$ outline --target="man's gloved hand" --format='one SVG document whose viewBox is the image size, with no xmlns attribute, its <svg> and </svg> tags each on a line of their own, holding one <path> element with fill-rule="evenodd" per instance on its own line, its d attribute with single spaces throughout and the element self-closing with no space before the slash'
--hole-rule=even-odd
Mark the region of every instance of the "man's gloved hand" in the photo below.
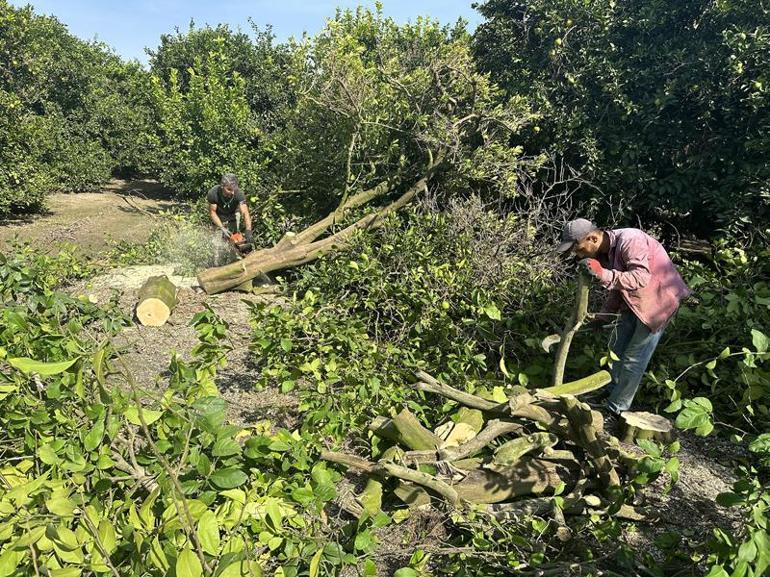
<svg viewBox="0 0 770 577">
<path fill-rule="evenodd" d="M 252 244 L 253 244 L 254 240 L 252 231 L 250 230 L 246 230 L 244 234 L 247 243 Z"/>
<path fill-rule="evenodd" d="M 591 258 L 585 258 L 580 261 L 579 266 L 586 272 L 598 280 L 601 280 L 604 270 L 598 260 Z"/>
<path fill-rule="evenodd" d="M 220 229 L 224 238 L 227 239 L 228 239 L 231 237 L 232 233 L 226 227 L 222 226 Z"/>
</svg>

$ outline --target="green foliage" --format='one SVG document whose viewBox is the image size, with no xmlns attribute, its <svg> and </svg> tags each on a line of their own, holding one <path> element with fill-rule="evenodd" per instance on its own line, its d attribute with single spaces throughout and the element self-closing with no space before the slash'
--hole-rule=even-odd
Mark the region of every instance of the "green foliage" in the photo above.
<svg viewBox="0 0 770 577">
<path fill-rule="evenodd" d="M 39 210 L 46 194 L 52 190 L 78 191 L 90 189 L 107 180 L 113 170 L 137 170 L 144 166 L 142 142 L 149 125 L 150 112 L 146 89 L 146 75 L 137 64 L 124 64 L 102 44 L 84 42 L 75 38 L 55 18 L 35 15 L 31 7 L 15 8 L 3 3 L 0 7 L 0 24 L 4 33 L 0 36 L 0 184 L 0 216 L 15 211 Z"/>
<path fill-rule="evenodd" d="M 523 152 L 517 147 L 508 147 L 509 138 L 533 118 L 523 99 L 513 99 L 505 106 L 498 104 L 499 89 L 476 70 L 470 48 L 470 36 L 461 24 L 450 28 L 428 18 L 419 18 L 413 23 L 400 25 L 377 10 L 339 10 L 319 34 L 290 44 L 289 82 L 297 97 L 283 128 L 273 135 L 275 169 L 284 176 L 284 187 L 303 193 L 296 201 L 303 214 L 318 211 L 324 216 L 350 194 L 382 184 L 395 193 L 406 189 L 425 175 L 432 162 L 440 163 L 438 176 L 447 195 L 473 187 L 514 190 Z"/>
<path fill-rule="evenodd" d="M 243 32 L 230 30 L 227 25 L 207 26 L 197 29 L 192 21 L 185 33 L 177 30 L 175 34 L 161 34 L 159 47 L 149 51 L 151 73 L 169 85 L 173 73 L 177 75 L 177 81 L 182 92 L 188 92 L 193 71 L 200 63 L 224 54 L 231 71 L 244 79 L 246 98 L 253 113 L 257 116 L 264 127 L 274 127 L 281 122 L 287 106 L 291 105 L 291 95 L 285 75 L 288 58 L 286 45 L 276 44 L 270 27 L 260 31 L 253 23 L 254 39 Z"/>
<path fill-rule="evenodd" d="M 153 76 L 153 95 L 159 118 L 156 148 L 158 154 L 157 172 L 162 182 L 179 193 L 190 197 L 203 196 L 210 187 L 219 182 L 220 176 L 226 172 L 235 172 L 247 194 L 256 188 L 264 160 L 258 144 L 261 131 L 246 98 L 245 81 L 238 72 L 233 72 L 226 52 L 211 52 L 205 60 L 198 58 L 190 70 L 186 88 L 182 86 L 178 72 L 172 68 L 168 83 L 164 83 L 159 77 Z"/>
<path fill-rule="evenodd" d="M 770 11 L 761 2 L 743 1 L 620 2 L 613 0 L 578 2 L 571 0 L 487 0 L 478 7 L 487 20 L 478 27 L 474 40 L 478 64 L 513 95 L 525 95 L 544 117 L 529 137 L 530 144 L 558 152 L 603 192 L 586 187 L 581 191 L 583 199 L 606 198 L 612 205 L 612 213 L 634 221 L 638 218 L 668 222 L 711 236 L 717 227 L 735 223 L 763 223 L 767 220 L 768 145 L 770 58 Z"/>
<path fill-rule="evenodd" d="M 521 224 L 513 214 L 502 220 L 481 209 L 476 198 L 464 203 L 456 203 L 453 213 L 405 213 L 375 232 L 362 234 L 346 249 L 301 270 L 292 284 L 297 296 L 280 306 L 258 304 L 253 307 L 254 336 L 252 344 L 261 372 L 260 386 L 279 386 L 284 392 L 299 388 L 309 412 L 304 422 L 310 428 L 323 421 L 338 433 L 414 398 L 406 385 L 415 369 L 424 368 L 453 382 L 463 382 L 470 388 L 489 372 L 497 373 L 500 357 L 513 358 L 538 345 L 513 339 L 510 335 L 537 321 L 538 315 L 517 310 L 523 298 L 547 292 L 552 272 L 544 257 L 535 257 L 533 248 L 517 234 Z M 521 368 L 510 362 L 498 379 L 513 379 L 507 383 L 529 382 L 526 372 L 537 373 L 529 363 Z M 422 411 L 428 408 L 411 403 L 412 410 Z"/>
<path fill-rule="evenodd" d="M 744 575 L 748 577 L 762 577 L 770 566 L 770 525 L 768 521 L 768 510 L 770 510 L 770 495 L 766 483 L 762 483 L 758 470 L 750 466 L 740 468 L 740 478 L 733 486 L 731 492 L 721 493 L 715 501 L 723 507 L 733 507 L 740 511 L 743 521 L 738 533 L 730 533 L 718 528 L 714 529 L 712 538 L 709 544 L 710 553 L 708 560 L 710 568 L 708 577 L 725 577 L 735 575 Z M 766 448 L 762 451 L 767 458 L 770 453 Z"/>
<path fill-rule="evenodd" d="M 123 360 L 107 341 L 125 321 L 120 316 L 55 290 L 60 276 L 56 272 L 73 264 L 66 255 L 56 260 L 20 250 L 17 257 L 0 262 L 0 289 L 3 299 L 0 339 L 0 442 L 3 448 L 0 493 L 0 567 L 3 575 L 35 574 L 79 575 L 85 572 L 117 575 L 166 574 L 172 566 L 178 574 L 261 575 L 263 566 L 289 576 L 326 567 L 330 573 L 358 562 L 358 556 L 347 553 L 331 534 L 342 534 L 340 527 L 321 518 L 322 507 L 335 496 L 338 474 L 312 461 L 306 441 L 284 430 L 274 432 L 267 421 L 245 430 L 225 423 L 226 404 L 215 388 L 215 373 L 227 362 L 227 325 L 208 308 L 191 319 L 200 340 L 188 363 L 177 357 L 171 360 L 169 385 L 163 392 L 139 390 Z"/>
</svg>

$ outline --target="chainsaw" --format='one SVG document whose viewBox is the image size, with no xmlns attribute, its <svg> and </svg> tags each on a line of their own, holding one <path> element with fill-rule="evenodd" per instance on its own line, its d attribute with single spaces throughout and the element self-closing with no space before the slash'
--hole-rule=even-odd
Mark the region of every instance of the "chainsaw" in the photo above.
<svg viewBox="0 0 770 577">
<path fill-rule="evenodd" d="M 228 242 L 237 250 L 239 254 L 244 255 L 250 253 L 254 248 L 252 243 L 247 242 L 244 236 L 239 232 L 233 232 L 228 239 Z"/>
</svg>

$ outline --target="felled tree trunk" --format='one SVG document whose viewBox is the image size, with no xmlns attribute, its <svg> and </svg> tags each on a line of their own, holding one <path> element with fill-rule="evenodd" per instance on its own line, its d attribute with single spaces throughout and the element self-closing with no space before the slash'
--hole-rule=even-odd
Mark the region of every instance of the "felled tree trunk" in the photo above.
<svg viewBox="0 0 770 577">
<path fill-rule="evenodd" d="M 139 290 L 138 301 L 136 307 L 136 317 L 142 325 L 156 327 L 165 324 L 177 303 L 176 292 L 176 287 L 166 276 L 162 275 L 149 278 Z"/>
<path fill-rule="evenodd" d="M 359 193 L 344 200 L 338 208 L 324 218 L 299 233 L 285 236 L 273 247 L 253 252 L 237 262 L 222 266 L 204 270 L 197 276 L 200 286 L 210 295 L 234 288 L 259 275 L 300 265 L 315 260 L 325 253 L 344 246 L 357 231 L 376 228 L 381 225 L 385 217 L 405 206 L 418 194 L 426 190 L 428 183 L 443 159 L 443 155 L 439 155 L 431 160 L 423 177 L 419 179 L 395 201 L 362 217 L 357 221 L 336 233 L 324 238 L 320 238 L 332 225 L 342 220 L 347 212 L 392 192 L 396 184 L 395 180 L 388 180 L 373 188 Z"/>
</svg>

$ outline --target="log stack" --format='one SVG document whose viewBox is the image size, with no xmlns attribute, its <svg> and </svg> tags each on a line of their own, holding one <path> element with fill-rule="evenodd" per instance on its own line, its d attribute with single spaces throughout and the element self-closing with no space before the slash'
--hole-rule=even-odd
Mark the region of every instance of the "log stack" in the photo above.
<svg viewBox="0 0 770 577">
<path fill-rule="evenodd" d="M 502 520 L 554 511 L 554 495 L 560 495 L 558 514 L 579 514 L 606 511 L 616 496 L 622 480 L 637 459 L 622 449 L 618 440 L 603 431 L 603 418 L 576 396 L 597 388 L 597 383 L 609 383 L 609 375 L 603 371 L 591 377 L 562 385 L 556 391 L 570 394 L 554 394 L 554 389 L 522 390 L 503 402 L 468 393 L 443 383 L 423 372 L 418 372 L 413 388 L 457 402 L 458 408 L 448 421 L 431 430 L 407 409 L 391 416 L 379 416 L 370 424 L 369 429 L 386 447 L 377 460 L 340 452 L 326 451 L 321 454 L 322 459 L 370 476 L 365 490 L 358 498 L 357 511 L 379 509 L 384 495 L 390 493 L 410 507 L 440 506 L 443 502 L 456 510 L 472 506 Z M 638 520 L 639 513 L 626 506 L 613 514 Z"/>
</svg>

